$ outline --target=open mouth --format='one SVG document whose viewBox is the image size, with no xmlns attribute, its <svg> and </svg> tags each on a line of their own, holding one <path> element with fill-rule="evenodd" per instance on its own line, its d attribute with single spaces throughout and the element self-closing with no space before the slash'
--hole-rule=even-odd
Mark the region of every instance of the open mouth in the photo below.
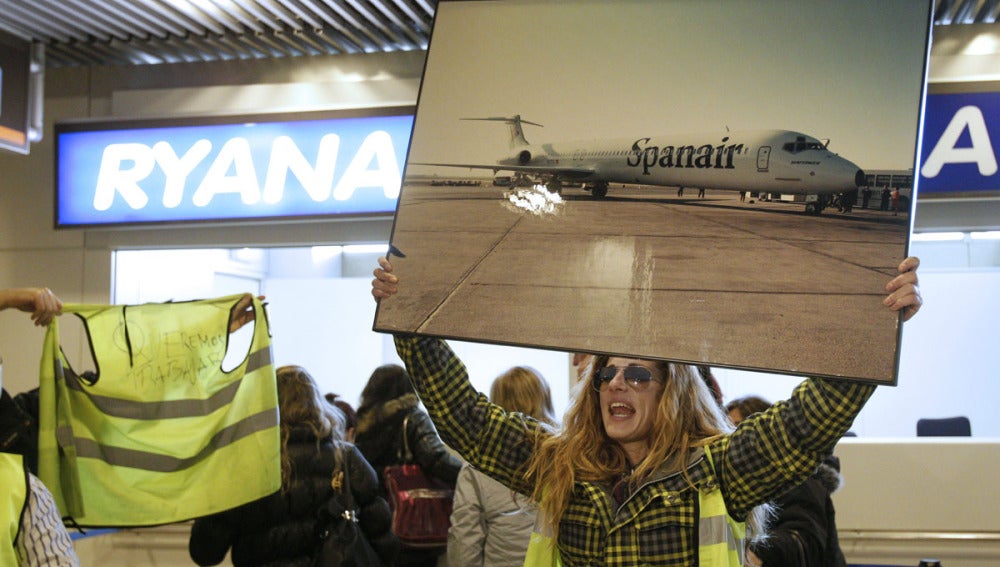
<svg viewBox="0 0 1000 567">
<path fill-rule="evenodd" d="M 620 402 L 612 402 L 609 407 L 609 413 L 612 417 L 621 418 L 625 418 L 630 417 L 635 414 L 635 408 L 628 404 Z"/>
</svg>

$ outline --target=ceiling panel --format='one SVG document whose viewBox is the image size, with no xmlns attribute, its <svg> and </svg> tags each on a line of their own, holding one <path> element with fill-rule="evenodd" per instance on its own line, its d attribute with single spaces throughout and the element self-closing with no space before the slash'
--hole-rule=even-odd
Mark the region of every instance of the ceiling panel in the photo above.
<svg viewBox="0 0 1000 567">
<path fill-rule="evenodd" d="M 46 67 L 130 65 L 254 59 L 422 50 L 426 50 L 437 0 L 0 0 L 0 28 L 45 45 Z M 935 25 L 957 25 L 975 23 L 994 24 L 1000 14 L 1000 0 L 935 0 Z"/>
<path fill-rule="evenodd" d="M 126 65 L 294 57 L 318 55 L 426 50 L 437 0 L 0 0 L 0 28 L 45 45 L 47 67 Z"/>
</svg>

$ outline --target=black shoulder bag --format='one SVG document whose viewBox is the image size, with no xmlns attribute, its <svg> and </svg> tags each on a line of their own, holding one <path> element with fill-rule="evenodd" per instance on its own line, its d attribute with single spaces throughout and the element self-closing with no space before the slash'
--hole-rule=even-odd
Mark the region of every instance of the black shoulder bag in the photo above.
<svg viewBox="0 0 1000 567">
<path fill-rule="evenodd" d="M 342 463 L 340 469 L 334 472 L 331 482 L 334 494 L 319 511 L 321 529 L 320 536 L 321 541 L 313 562 L 313 567 L 381 567 L 383 563 L 362 532 L 358 522 L 358 512 L 350 482 L 350 469 L 345 451 L 340 448 L 339 453 Z"/>
</svg>

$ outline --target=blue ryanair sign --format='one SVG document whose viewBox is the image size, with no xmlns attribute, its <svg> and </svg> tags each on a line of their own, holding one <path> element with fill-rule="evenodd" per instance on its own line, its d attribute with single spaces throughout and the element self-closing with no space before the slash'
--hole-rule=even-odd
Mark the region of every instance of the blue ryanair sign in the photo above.
<svg viewBox="0 0 1000 567">
<path fill-rule="evenodd" d="M 920 194 L 939 197 L 988 191 L 1000 192 L 1000 177 L 996 151 L 1000 127 L 1000 93 L 987 93 L 935 94 L 927 96 L 924 124 L 919 187 Z"/>
<path fill-rule="evenodd" d="M 56 227 L 180 222 L 389 214 L 395 211 L 413 120 L 413 108 L 409 107 L 355 112 L 349 115 L 292 114 L 106 123 L 56 124 Z"/>
</svg>

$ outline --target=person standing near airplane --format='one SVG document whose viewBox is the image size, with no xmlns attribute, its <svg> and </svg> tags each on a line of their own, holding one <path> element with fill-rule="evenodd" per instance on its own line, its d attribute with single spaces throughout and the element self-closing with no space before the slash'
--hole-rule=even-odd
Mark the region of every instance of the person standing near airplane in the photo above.
<svg viewBox="0 0 1000 567">
<path fill-rule="evenodd" d="M 662 361 L 603 355 L 595 357 L 588 376 L 589 387 L 580 388 L 557 434 L 546 430 L 537 422 L 493 405 L 470 384 L 466 368 L 444 341 L 431 337 L 396 335 L 397 352 L 408 367 L 413 384 L 445 441 L 469 462 L 517 492 L 527 494 L 539 504 L 543 533 L 533 537 L 526 565 L 556 564 L 553 555 L 564 565 L 627 565 L 638 564 L 742 566 L 745 540 L 761 534 L 764 513 L 761 506 L 785 490 L 805 480 L 847 430 L 876 387 L 871 384 L 814 378 L 806 379 L 786 402 L 778 403 L 758 417 L 733 428 L 694 367 Z M 910 319 L 922 305 L 916 272 L 920 260 L 909 257 L 899 265 L 899 275 L 887 284 L 884 305 Z M 398 292 L 399 283 L 387 258 L 380 258 L 371 293 L 379 302 Z"/>
</svg>

